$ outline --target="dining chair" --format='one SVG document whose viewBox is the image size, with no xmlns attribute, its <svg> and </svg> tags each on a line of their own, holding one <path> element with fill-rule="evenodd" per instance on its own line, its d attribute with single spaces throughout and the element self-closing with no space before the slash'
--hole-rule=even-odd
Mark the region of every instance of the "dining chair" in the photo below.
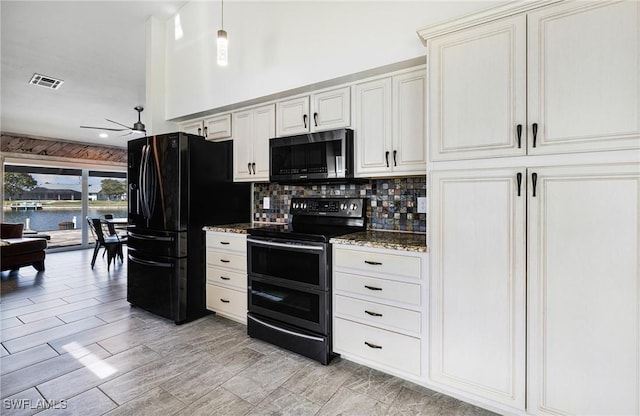
<svg viewBox="0 0 640 416">
<path fill-rule="evenodd" d="M 122 243 L 125 244 L 127 243 L 127 238 L 128 238 L 126 233 L 118 233 L 114 223 L 108 221 L 114 218 L 113 214 L 105 214 L 101 217 L 102 221 L 101 220 L 102 224 L 106 225 L 107 231 L 107 236 L 115 236 L 117 235 Z"/>
<path fill-rule="evenodd" d="M 95 245 L 91 263 L 91 267 L 93 270 L 97 255 L 101 247 L 104 247 L 107 255 L 108 270 L 109 270 L 111 261 L 116 259 L 116 257 L 120 257 L 121 262 L 123 262 L 123 257 L 122 242 L 117 234 L 112 236 L 107 236 L 103 231 L 101 219 L 95 218 L 87 217 L 89 228 L 95 240 Z"/>
</svg>

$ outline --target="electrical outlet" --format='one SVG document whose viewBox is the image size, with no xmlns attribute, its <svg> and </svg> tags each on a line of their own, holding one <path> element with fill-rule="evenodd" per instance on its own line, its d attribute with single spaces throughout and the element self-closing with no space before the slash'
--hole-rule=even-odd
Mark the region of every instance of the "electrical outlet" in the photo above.
<svg viewBox="0 0 640 416">
<path fill-rule="evenodd" d="M 263 209 L 270 209 L 270 198 L 268 197 L 263 197 Z"/>
<path fill-rule="evenodd" d="M 417 200 L 417 205 L 418 213 L 426 213 L 427 211 L 427 198 L 425 197 L 418 197 Z"/>
</svg>

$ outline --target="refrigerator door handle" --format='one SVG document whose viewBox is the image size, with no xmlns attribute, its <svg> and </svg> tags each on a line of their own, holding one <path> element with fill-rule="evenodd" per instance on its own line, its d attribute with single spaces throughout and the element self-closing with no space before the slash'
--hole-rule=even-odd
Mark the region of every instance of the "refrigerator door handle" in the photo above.
<svg viewBox="0 0 640 416">
<path fill-rule="evenodd" d="M 159 262 L 147 260 L 140 259 L 130 254 L 128 254 L 128 259 L 139 264 L 156 267 L 172 268 L 175 266 L 171 263 Z"/>
<path fill-rule="evenodd" d="M 138 239 L 147 240 L 161 241 L 170 242 L 174 241 L 174 238 L 169 236 L 157 236 L 145 234 L 141 234 L 129 231 L 127 236 Z"/>
</svg>

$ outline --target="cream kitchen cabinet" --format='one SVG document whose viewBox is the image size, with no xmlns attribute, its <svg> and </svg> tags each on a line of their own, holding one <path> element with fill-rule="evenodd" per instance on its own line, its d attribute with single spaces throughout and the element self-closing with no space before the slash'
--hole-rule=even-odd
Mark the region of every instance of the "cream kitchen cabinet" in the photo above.
<svg viewBox="0 0 640 416">
<path fill-rule="evenodd" d="M 204 137 L 208 140 L 214 140 L 225 139 L 231 137 L 232 130 L 231 129 L 231 114 L 224 114 L 222 115 L 218 115 L 202 119 L 189 121 L 183 123 L 179 123 L 181 131 L 191 134 L 195 134 Z"/>
<path fill-rule="evenodd" d="M 475 170 L 434 171 L 429 174 L 430 204 L 429 214 L 430 280 L 430 381 L 482 397 L 515 408 L 523 409 L 525 404 L 526 267 L 525 260 L 526 201 L 524 168 Z"/>
<path fill-rule="evenodd" d="M 233 113 L 233 123 L 234 127 L 233 142 L 234 172 L 234 181 L 257 182 L 269 180 L 269 139 L 275 136 L 275 107 L 273 103 L 268 105 L 244 110 Z"/>
<path fill-rule="evenodd" d="M 529 190 L 528 217 L 528 372 L 527 412 L 531 414 L 620 415 L 640 415 L 640 163 L 603 166 L 589 166 L 532 168 L 528 176 L 537 175 L 536 197 Z"/>
<path fill-rule="evenodd" d="M 223 232 L 206 231 L 206 303 L 207 309 L 211 310 L 224 317 L 246 324 L 247 298 L 246 235 Z"/>
<path fill-rule="evenodd" d="M 418 174 L 424 174 L 426 167 L 424 124 L 425 100 L 425 70 L 422 68 L 418 70 L 357 84 L 354 88 L 356 113 L 355 120 L 356 166 L 355 171 L 356 177 L 379 177 Z"/>
<path fill-rule="evenodd" d="M 640 285 L 640 163 L 546 167 L 475 169 L 430 172 L 430 301 L 430 382 L 520 411 L 526 409 L 529 414 L 637 414 L 640 395 L 640 298 L 638 291 Z"/>
<path fill-rule="evenodd" d="M 425 321 L 426 299 L 424 278 L 427 266 L 426 253 L 353 246 L 333 243 L 333 327 L 334 331 L 333 350 L 346 358 L 417 382 L 424 376 L 426 365 L 424 350 L 426 335 Z"/>
<path fill-rule="evenodd" d="M 613 2 L 564 2 L 507 17 L 461 30 L 424 30 L 419 32 L 427 42 L 429 51 L 429 99 L 428 134 L 430 160 L 434 161 L 558 153 L 566 153 L 640 148 L 640 3 L 633 1 Z"/>
<path fill-rule="evenodd" d="M 277 120 L 276 125 L 278 137 L 318 131 L 336 129 L 351 126 L 350 86 L 315 93 L 309 96 L 305 96 L 277 102 L 276 107 Z"/>
</svg>

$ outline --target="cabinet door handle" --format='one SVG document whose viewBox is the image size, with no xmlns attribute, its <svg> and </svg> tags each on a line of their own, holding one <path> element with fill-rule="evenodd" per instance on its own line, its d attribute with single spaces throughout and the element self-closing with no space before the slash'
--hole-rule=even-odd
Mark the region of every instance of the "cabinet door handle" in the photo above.
<svg viewBox="0 0 640 416">
<path fill-rule="evenodd" d="M 521 196 L 521 191 L 522 177 L 522 173 L 518 172 L 516 176 L 517 180 L 517 188 L 518 186 L 517 195 L 520 196 Z"/>
<path fill-rule="evenodd" d="M 533 139 L 533 143 L 532 145 L 534 149 L 536 147 L 536 143 L 538 130 L 538 125 L 537 123 L 533 123 L 532 127 Z"/>
<path fill-rule="evenodd" d="M 386 166 L 387 167 L 389 167 L 389 153 L 391 152 L 387 151 L 385 152 Z"/>
<path fill-rule="evenodd" d="M 230 301 L 222 298 L 220 298 L 220 301 L 224 303 L 230 303 Z"/>
<path fill-rule="evenodd" d="M 319 126 L 318 125 L 318 113 L 316 112 L 314 112 L 314 119 L 315 127 Z"/>
<path fill-rule="evenodd" d="M 225 245 L 229 245 L 230 243 L 231 242 L 221 241 L 220 244 Z"/>
<path fill-rule="evenodd" d="M 536 197 L 536 189 L 538 177 L 537 173 L 532 173 L 532 182 L 533 188 L 532 197 Z"/>
<path fill-rule="evenodd" d="M 364 312 L 369 315 L 372 316 L 378 317 L 382 317 L 383 315 L 379 313 L 373 312 L 366 310 Z"/>
<path fill-rule="evenodd" d="M 204 137 L 206 138 L 208 135 L 208 127 L 205 126 L 204 129 Z"/>
<path fill-rule="evenodd" d="M 228 263 L 231 261 L 226 259 L 225 259 L 221 259 L 219 260 L 223 263 Z"/>
<path fill-rule="evenodd" d="M 365 263 L 371 265 L 382 265 L 382 263 L 380 262 L 371 261 L 367 260 L 364 260 Z"/>
<path fill-rule="evenodd" d="M 227 281 L 231 279 L 229 277 L 221 276 L 220 275 L 220 279 L 223 280 Z"/>
<path fill-rule="evenodd" d="M 397 166 L 397 152 L 395 149 L 393 152 L 394 167 Z"/>
<path fill-rule="evenodd" d="M 382 346 L 381 346 L 367 342 L 368 341 L 363 342 L 369 347 L 375 349 L 382 349 Z"/>
<path fill-rule="evenodd" d="M 251 163 L 249 163 L 247 164 L 248 168 L 248 173 L 251 174 Z"/>
<path fill-rule="evenodd" d="M 199 128 L 197 130 L 199 136 L 203 135 L 201 134 L 202 130 L 203 129 Z"/>
<path fill-rule="evenodd" d="M 522 124 L 518 124 L 517 127 L 517 132 L 518 148 L 521 148 L 521 142 L 522 128 Z"/>
<path fill-rule="evenodd" d="M 308 118 L 307 114 L 304 114 L 303 117 L 304 128 L 307 128 L 307 116 Z"/>
<path fill-rule="evenodd" d="M 364 285 L 364 287 L 370 290 L 375 291 L 382 291 L 382 288 L 374 287 L 372 286 Z"/>
<path fill-rule="evenodd" d="M 256 163 L 254 162 L 250 165 L 252 166 L 253 173 L 255 176 L 256 172 Z"/>
</svg>

